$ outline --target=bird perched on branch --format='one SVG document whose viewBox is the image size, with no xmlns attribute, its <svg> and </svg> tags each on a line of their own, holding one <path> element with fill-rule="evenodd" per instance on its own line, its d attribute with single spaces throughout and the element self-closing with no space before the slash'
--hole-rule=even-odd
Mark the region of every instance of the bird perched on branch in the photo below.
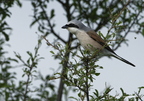
<svg viewBox="0 0 144 101">
<path fill-rule="evenodd" d="M 85 26 L 84 24 L 77 20 L 73 20 L 71 21 L 70 21 L 65 25 L 61 28 L 65 29 L 69 30 L 68 31 L 76 36 L 83 48 L 84 48 L 90 51 L 94 52 L 95 50 L 99 50 L 103 52 L 103 53 L 106 52 L 110 53 L 111 55 L 120 60 L 134 67 L 136 66 L 132 63 L 121 57 L 114 52 L 108 45 L 94 30 L 90 28 Z"/>
</svg>

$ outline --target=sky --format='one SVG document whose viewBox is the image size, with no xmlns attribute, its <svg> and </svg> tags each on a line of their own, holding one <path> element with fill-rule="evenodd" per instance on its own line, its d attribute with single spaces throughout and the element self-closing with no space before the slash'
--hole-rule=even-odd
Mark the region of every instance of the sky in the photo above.
<svg viewBox="0 0 144 101">
<path fill-rule="evenodd" d="M 143 51 L 144 53 L 144 46 L 141 44 L 144 43 L 144 38 L 142 35 L 138 35 L 133 33 L 129 33 L 128 37 L 127 37 L 129 41 L 129 47 L 124 44 L 117 50 L 115 51 L 117 54 L 135 64 L 136 66 L 135 68 L 120 61 L 114 58 L 110 59 L 105 57 L 105 58 L 100 59 L 96 64 L 100 65 L 104 67 L 104 69 L 98 71 L 101 73 L 100 76 L 96 77 L 94 83 L 93 82 L 94 85 L 91 90 L 92 92 L 95 88 L 97 89 L 101 92 L 105 89 L 105 84 L 110 85 L 113 89 L 111 93 L 111 94 L 115 94 L 116 92 L 120 93 L 120 88 L 123 88 L 127 93 L 131 94 L 138 91 L 138 87 L 144 86 L 144 56 Z M 36 33 L 36 31 L 39 35 L 38 29 L 37 31 L 37 26 L 33 26 L 31 29 L 30 26 L 32 19 L 31 15 L 33 15 L 32 9 L 31 5 L 29 1 L 22 1 L 23 6 L 20 8 L 16 6 L 15 6 L 9 10 L 13 13 L 11 17 L 7 19 L 8 24 L 13 28 L 12 33 L 10 37 L 10 41 L 7 43 L 11 45 L 10 47 L 6 46 L 5 49 L 9 52 L 6 56 L 15 57 L 14 52 L 16 52 L 20 54 L 24 60 L 27 60 L 28 56 L 26 52 L 29 51 L 34 52 L 34 47 L 36 46 L 37 42 L 38 36 Z M 52 69 L 57 70 L 59 67 L 59 61 L 53 59 L 52 55 L 49 51 L 54 50 L 52 51 L 57 51 L 52 48 L 46 45 L 46 43 L 43 39 L 42 44 L 42 45 L 39 51 L 40 56 L 44 57 L 44 59 L 40 61 L 37 70 L 41 72 L 44 75 L 50 74 L 54 73 Z M 58 33 L 66 39 L 66 35 L 69 31 L 61 29 L 61 26 L 65 25 L 67 22 L 65 15 L 64 17 L 64 12 L 60 5 L 58 3 L 54 2 L 49 7 L 50 10 L 52 8 L 56 9 L 56 16 L 54 20 L 55 23 L 56 21 L 56 29 Z M 19 67 L 12 70 L 11 69 L 12 73 L 13 71 L 17 72 L 17 78 L 20 80 L 24 80 L 27 78 L 22 78 L 23 71 L 22 70 L 23 67 Z M 50 36 L 48 40 L 53 43 L 54 37 Z M 102 33 L 107 33 L 105 30 L 101 30 Z M 72 94 L 73 96 L 77 96 L 78 95 Z M 14 63 L 13 65 L 19 65 Z M 59 83 L 57 79 L 57 84 Z"/>
</svg>

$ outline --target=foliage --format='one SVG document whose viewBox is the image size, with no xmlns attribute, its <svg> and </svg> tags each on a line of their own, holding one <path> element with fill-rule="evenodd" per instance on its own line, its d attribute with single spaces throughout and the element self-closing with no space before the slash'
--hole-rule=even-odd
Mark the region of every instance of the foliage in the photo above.
<svg viewBox="0 0 144 101">
<path fill-rule="evenodd" d="M 96 88 L 92 94 L 90 94 L 90 89 L 93 85 L 94 78 L 100 75 L 98 70 L 104 68 L 95 64 L 99 59 L 98 58 L 94 58 L 95 54 L 91 54 L 86 50 L 81 50 L 77 44 L 71 44 L 77 39 L 69 32 L 67 40 L 62 37 L 58 34 L 55 29 L 56 23 L 53 22 L 56 16 L 55 9 L 48 8 L 50 3 L 55 2 L 59 3 L 62 7 L 65 13 L 65 16 L 68 21 L 75 18 L 83 21 L 89 26 L 95 29 L 101 37 L 108 41 L 114 50 L 118 49 L 122 43 L 128 44 L 127 36 L 130 32 L 133 33 L 140 34 L 144 36 L 143 7 L 143 0 L 137 0 L 133 1 L 129 0 L 122 1 L 122 0 L 75 0 L 56 0 L 58 1 L 50 0 L 32 0 L 30 1 L 33 8 L 33 20 L 30 25 L 31 28 L 38 23 L 38 31 L 43 35 L 43 39 L 53 48 L 57 50 L 57 52 L 53 51 L 50 51 L 55 59 L 60 60 L 60 65 L 62 68 L 62 73 L 57 72 L 53 75 L 49 75 L 49 74 L 44 77 L 41 73 L 37 71 L 38 63 L 43 57 L 40 56 L 39 51 L 41 44 L 41 39 L 38 39 L 37 45 L 34 49 L 34 53 L 27 51 L 28 59 L 24 60 L 22 56 L 16 52 L 15 53 L 16 59 L 10 57 L 6 58 L 5 55 L 7 53 L 3 48 L 6 42 L 10 40 L 8 32 L 13 29 L 7 25 L 6 18 L 11 16 L 10 8 L 15 4 L 22 8 L 22 3 L 18 0 L 4 0 L 0 2 L 0 57 L 0 66 L 1 70 L 0 75 L 0 99 L 7 101 L 57 101 L 62 101 L 62 97 L 65 96 L 66 100 L 73 99 L 79 101 L 85 101 L 83 100 L 92 101 L 122 101 L 126 99 L 130 101 L 135 101 L 142 100 L 143 95 L 141 95 L 141 91 L 144 87 L 143 86 L 138 88 L 138 91 L 131 94 L 127 94 L 121 87 L 121 95 L 111 95 L 112 87 L 106 87 L 101 94 Z M 10 68 L 11 69 L 17 68 L 11 65 L 12 62 L 21 63 L 23 72 L 22 77 L 27 79 L 25 80 L 20 80 L 16 85 L 16 72 L 10 72 Z M 74 92 L 78 92 L 78 98 L 74 96 L 66 97 L 69 90 L 67 87 L 74 87 Z M 58 41 L 61 43 L 55 44 L 49 43 L 48 39 L 50 34 L 55 37 L 54 43 Z M 36 80 L 42 81 L 39 87 L 32 88 L 35 81 Z M 105 36 L 99 31 L 104 27 L 107 28 L 107 32 Z M 55 79 L 60 79 L 58 90 L 56 93 L 57 88 L 54 82 Z M 80 51 L 82 55 L 77 55 L 77 47 Z M 46 11 L 50 11 L 49 13 Z M 64 44 L 65 46 L 61 45 Z"/>
</svg>

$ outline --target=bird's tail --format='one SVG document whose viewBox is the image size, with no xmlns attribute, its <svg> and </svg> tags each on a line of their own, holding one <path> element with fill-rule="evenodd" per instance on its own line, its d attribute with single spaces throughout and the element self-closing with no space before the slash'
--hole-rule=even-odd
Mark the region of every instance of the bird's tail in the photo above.
<svg viewBox="0 0 144 101">
<path fill-rule="evenodd" d="M 116 54 L 113 54 L 115 55 L 111 55 L 114 57 L 130 65 L 134 67 L 135 67 L 135 65 L 123 58 Z"/>
</svg>

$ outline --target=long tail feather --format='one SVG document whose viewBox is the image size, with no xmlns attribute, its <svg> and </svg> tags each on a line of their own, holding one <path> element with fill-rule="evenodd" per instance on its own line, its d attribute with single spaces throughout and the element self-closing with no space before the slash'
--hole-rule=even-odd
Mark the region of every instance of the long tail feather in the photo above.
<svg viewBox="0 0 144 101">
<path fill-rule="evenodd" d="M 136 66 L 132 63 L 123 58 L 116 54 L 113 54 L 115 55 L 111 55 L 114 57 L 130 65 L 134 67 Z"/>
</svg>

